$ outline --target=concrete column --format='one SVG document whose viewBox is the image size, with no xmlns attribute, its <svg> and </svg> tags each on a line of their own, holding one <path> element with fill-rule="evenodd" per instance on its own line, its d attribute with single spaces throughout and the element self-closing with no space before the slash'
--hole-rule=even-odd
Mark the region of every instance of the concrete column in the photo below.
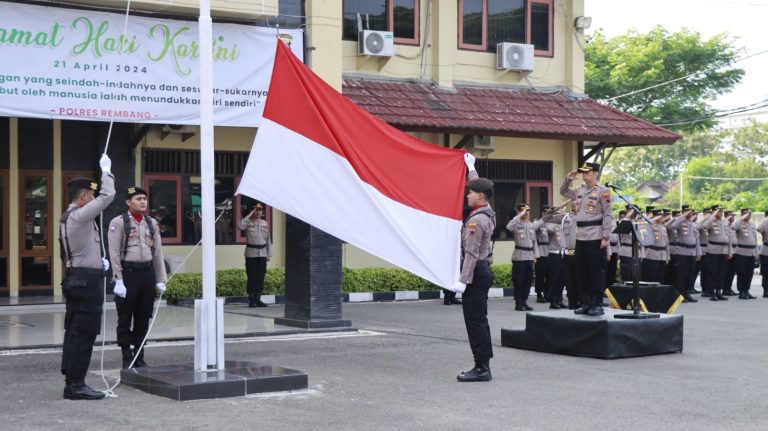
<svg viewBox="0 0 768 431">
<path fill-rule="evenodd" d="M 59 218 L 62 205 L 62 150 L 62 125 L 61 120 L 53 120 L 53 162 L 52 185 L 52 208 L 48 209 L 51 215 L 53 234 L 51 240 L 53 249 L 51 258 L 53 292 L 55 296 L 62 296 L 61 287 L 59 282 L 63 277 L 63 273 L 62 262 L 59 258 L 60 254 L 60 245 L 58 240 L 60 228 Z"/>
<path fill-rule="evenodd" d="M 428 53 L 433 53 L 434 57 L 434 61 L 433 78 L 440 87 L 453 87 L 453 72 L 458 44 L 458 9 L 456 1 L 447 1 L 428 0 L 423 12 L 428 14 L 430 1 L 432 9 L 431 26 L 429 40 L 424 42 L 433 44 L 430 49 L 428 46 Z"/>
<path fill-rule="evenodd" d="M 574 92 L 579 93 L 584 93 L 585 77 L 584 47 L 586 46 L 584 31 L 575 29 L 574 24 L 576 16 L 584 16 L 584 0 L 573 0 L 575 1 L 565 2 L 565 8 L 566 16 L 563 24 L 566 30 L 566 44 L 565 48 L 566 56 L 565 85 Z M 555 23 L 561 17 L 556 14 Z"/>
<path fill-rule="evenodd" d="M 9 282 L 9 295 L 12 297 L 18 297 L 19 293 L 20 279 L 20 223 L 18 203 L 9 210 L 9 239 L 8 243 L 9 249 L 8 260 Z M 19 127 L 18 118 L 10 118 L 10 138 L 9 193 L 9 203 L 17 203 L 20 201 L 19 194 L 19 161 L 18 138 Z"/>
</svg>

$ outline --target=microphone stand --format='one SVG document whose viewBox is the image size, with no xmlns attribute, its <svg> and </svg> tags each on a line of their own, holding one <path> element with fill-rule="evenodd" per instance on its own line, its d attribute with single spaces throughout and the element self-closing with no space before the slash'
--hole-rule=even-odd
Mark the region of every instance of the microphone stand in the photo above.
<svg viewBox="0 0 768 431">
<path fill-rule="evenodd" d="M 633 220 L 623 220 L 617 226 L 617 233 L 622 234 L 631 233 L 633 269 L 633 288 L 634 292 L 633 313 L 615 314 L 613 318 L 626 319 L 639 319 L 658 318 L 661 316 L 657 313 L 641 313 L 639 305 L 640 300 L 639 295 L 640 262 L 638 250 L 638 237 Z M 650 225 L 652 221 L 634 204 L 630 202 L 621 194 L 617 192 L 617 196 L 623 201 L 637 214 Z M 622 191 L 619 187 L 609 185 L 609 187 L 615 191 Z"/>
</svg>

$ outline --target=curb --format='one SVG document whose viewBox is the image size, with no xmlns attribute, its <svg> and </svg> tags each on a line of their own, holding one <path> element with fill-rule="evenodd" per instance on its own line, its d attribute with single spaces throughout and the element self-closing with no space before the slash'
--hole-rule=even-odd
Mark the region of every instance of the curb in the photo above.
<svg viewBox="0 0 768 431">
<path fill-rule="evenodd" d="M 342 302 L 347 303 L 376 302 L 388 302 L 443 299 L 443 294 L 442 290 L 429 290 L 427 291 L 402 291 L 380 292 L 360 292 L 346 293 L 342 294 Z M 488 298 L 513 297 L 513 288 L 489 288 Z M 267 304 L 285 304 L 285 299 L 284 295 L 262 295 L 261 300 Z M 186 306 L 194 306 L 194 298 L 179 298 L 174 300 L 169 299 L 166 301 L 170 304 Z M 225 297 L 225 305 L 234 304 L 248 304 L 248 297 Z M 461 298 L 460 292 L 456 297 Z"/>
</svg>

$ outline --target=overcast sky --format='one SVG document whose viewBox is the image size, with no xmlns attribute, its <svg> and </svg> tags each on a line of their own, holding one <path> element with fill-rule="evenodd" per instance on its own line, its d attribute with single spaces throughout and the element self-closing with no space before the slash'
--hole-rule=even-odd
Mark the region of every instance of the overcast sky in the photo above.
<svg viewBox="0 0 768 431">
<path fill-rule="evenodd" d="M 684 27 L 697 31 L 706 39 L 718 33 L 727 33 L 737 38 L 736 44 L 745 48 L 744 57 L 763 51 L 768 51 L 768 0 L 585 0 L 586 15 L 593 18 L 588 34 L 596 29 L 601 28 L 610 37 L 626 33 L 629 29 L 634 28 L 641 32 L 646 32 L 658 24 L 672 32 Z M 733 92 L 718 99 L 712 106 L 719 109 L 729 109 L 751 104 L 768 98 L 768 52 L 764 53 L 737 63 L 746 73 L 742 81 Z"/>
</svg>

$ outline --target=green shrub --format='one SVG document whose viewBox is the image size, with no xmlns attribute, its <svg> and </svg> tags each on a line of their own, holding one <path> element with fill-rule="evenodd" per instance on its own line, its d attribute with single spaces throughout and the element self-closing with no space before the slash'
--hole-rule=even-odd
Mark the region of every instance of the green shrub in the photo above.
<svg viewBox="0 0 768 431">
<path fill-rule="evenodd" d="M 342 268 L 342 289 L 344 293 L 357 292 L 380 292 L 437 290 L 441 288 L 432 283 L 409 272 L 398 268 Z M 167 284 L 167 289 L 165 296 L 169 298 L 198 298 L 202 296 L 202 273 L 178 273 Z M 228 269 L 216 272 L 217 296 L 247 296 L 247 277 L 244 269 Z M 285 268 L 269 268 L 266 273 L 264 294 L 271 295 L 280 295 L 284 293 L 285 279 Z M 494 287 L 509 287 L 511 283 L 511 264 L 491 265 Z"/>
</svg>

